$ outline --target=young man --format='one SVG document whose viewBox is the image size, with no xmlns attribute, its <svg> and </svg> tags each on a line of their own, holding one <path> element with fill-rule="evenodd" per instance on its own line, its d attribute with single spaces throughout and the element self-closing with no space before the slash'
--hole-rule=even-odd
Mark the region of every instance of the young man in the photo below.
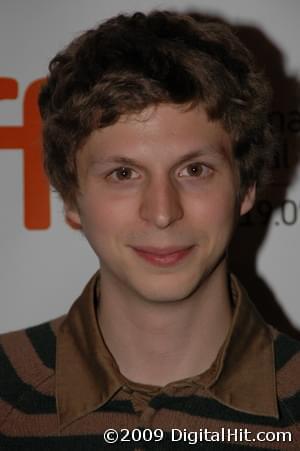
<svg viewBox="0 0 300 451">
<path fill-rule="evenodd" d="M 147 15 L 118 16 L 83 34 L 52 60 L 48 79 L 40 94 L 40 107 L 44 125 L 45 165 L 52 184 L 62 197 L 68 222 L 81 230 L 99 258 L 101 269 L 90 281 L 67 315 L 35 327 L 3 335 L 1 339 L 0 417 L 1 449 L 43 450 L 146 449 L 190 449 L 191 445 L 203 449 L 299 449 L 297 438 L 300 416 L 299 373 L 300 345 L 265 323 L 257 312 L 237 279 L 228 273 L 226 252 L 239 219 L 253 207 L 257 190 L 263 183 L 272 159 L 273 139 L 268 123 L 269 88 L 246 49 L 226 25 L 168 12 L 154 12 Z"/>
</svg>

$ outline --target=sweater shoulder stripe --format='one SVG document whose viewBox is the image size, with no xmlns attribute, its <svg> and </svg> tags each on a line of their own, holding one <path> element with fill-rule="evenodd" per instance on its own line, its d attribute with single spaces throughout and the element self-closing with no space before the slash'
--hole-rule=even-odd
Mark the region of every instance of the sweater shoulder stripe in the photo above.
<svg viewBox="0 0 300 451">
<path fill-rule="evenodd" d="M 252 425 L 261 425 L 279 427 L 287 427 L 294 424 L 294 422 L 291 417 L 282 407 L 280 402 L 279 409 L 280 419 L 250 414 L 230 408 L 214 399 L 195 395 L 184 397 L 170 397 L 166 394 L 162 394 L 152 399 L 149 405 L 156 410 L 163 409 L 181 412 L 196 417 L 203 417 L 217 419 L 221 421 L 227 421 Z M 294 408 L 296 403 L 299 402 L 298 399 L 286 400 L 288 408 Z"/>
<path fill-rule="evenodd" d="M 55 399 L 53 396 L 42 394 L 31 385 L 24 382 L 17 374 L 8 357 L 5 353 L 2 346 L 0 346 L 0 365 L 1 369 L 0 386 L 0 397 L 13 408 L 15 408 L 25 413 L 31 414 L 32 413 L 52 413 L 56 412 Z"/>
<path fill-rule="evenodd" d="M 274 342 L 275 357 L 275 361 L 276 371 L 278 371 L 285 366 L 292 357 L 298 353 L 300 353 L 300 342 L 280 332 Z"/>
<path fill-rule="evenodd" d="M 25 331 L 35 351 L 45 366 L 51 369 L 55 368 L 56 341 L 56 338 L 49 321 L 39 325 L 28 328 Z"/>
<path fill-rule="evenodd" d="M 288 413 L 292 420 L 295 424 L 300 423 L 300 391 L 294 394 L 294 395 L 282 400 L 281 403 L 288 411 Z"/>
<path fill-rule="evenodd" d="M 12 366 L 19 377 L 23 382 L 35 387 L 40 385 L 44 379 L 54 374 L 53 370 L 45 366 L 37 354 L 24 330 L 22 330 L 11 333 L 1 335 L 1 342 L 4 352 L 9 359 Z"/>
</svg>

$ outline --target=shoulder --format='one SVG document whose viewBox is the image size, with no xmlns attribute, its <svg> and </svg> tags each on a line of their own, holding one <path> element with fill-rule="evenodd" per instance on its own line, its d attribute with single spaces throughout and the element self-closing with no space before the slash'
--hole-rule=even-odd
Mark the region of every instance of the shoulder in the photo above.
<svg viewBox="0 0 300 451">
<path fill-rule="evenodd" d="M 300 423 L 300 341 L 297 340 L 271 327 L 270 326 L 271 333 L 273 337 L 275 366 L 276 372 L 276 380 L 278 397 L 282 408 L 289 414 L 294 423 Z"/>
<path fill-rule="evenodd" d="M 291 368 L 291 364 L 300 365 L 300 341 L 295 339 L 288 335 L 278 330 L 271 326 L 269 326 L 270 331 L 273 338 L 274 344 L 274 349 L 276 370 L 279 371 L 284 368 Z"/>
<path fill-rule="evenodd" d="M 1 370 L 0 377 L 0 426 L 13 409 L 26 410 L 25 399 L 34 395 L 34 393 L 51 394 L 53 384 L 49 383 L 54 378 L 55 370 L 56 346 L 56 335 L 59 328 L 66 315 L 38 325 L 20 330 L 7 333 L 0 335 L 0 366 Z"/>
</svg>

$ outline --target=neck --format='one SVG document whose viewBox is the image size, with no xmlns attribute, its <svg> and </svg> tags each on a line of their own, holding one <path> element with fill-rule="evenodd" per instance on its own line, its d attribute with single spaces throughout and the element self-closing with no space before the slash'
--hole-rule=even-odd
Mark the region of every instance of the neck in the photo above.
<svg viewBox="0 0 300 451">
<path fill-rule="evenodd" d="M 144 384 L 163 386 L 171 382 L 200 374 L 211 366 L 225 338 L 231 323 L 232 312 L 227 280 L 226 262 L 224 261 L 203 281 L 191 296 L 183 300 L 171 302 L 142 302 L 133 296 L 125 298 L 123 292 L 112 288 L 111 284 L 106 283 L 105 273 L 101 273 L 101 301 L 98 305 L 98 319 L 105 342 L 116 361 L 122 374 L 129 380 Z"/>
</svg>

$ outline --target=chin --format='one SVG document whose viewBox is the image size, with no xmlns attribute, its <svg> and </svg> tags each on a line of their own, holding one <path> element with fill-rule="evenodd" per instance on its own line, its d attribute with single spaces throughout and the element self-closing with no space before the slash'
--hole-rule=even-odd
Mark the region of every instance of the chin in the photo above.
<svg viewBox="0 0 300 451">
<path fill-rule="evenodd" d="M 171 278 L 167 281 L 163 281 L 160 283 L 158 281 L 149 285 L 145 284 L 137 290 L 143 298 L 153 302 L 174 302 L 183 300 L 189 298 L 197 289 L 199 285 L 199 278 L 183 282 L 178 276 L 174 274 L 174 278 Z"/>
</svg>

